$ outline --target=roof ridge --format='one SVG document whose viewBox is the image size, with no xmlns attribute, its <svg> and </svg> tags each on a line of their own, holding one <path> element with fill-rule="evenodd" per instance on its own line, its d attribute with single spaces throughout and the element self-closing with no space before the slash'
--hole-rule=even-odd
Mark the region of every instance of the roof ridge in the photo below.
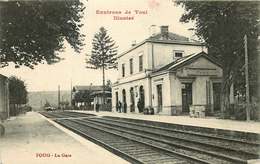
<svg viewBox="0 0 260 164">
<path fill-rule="evenodd" d="M 189 38 L 185 36 L 175 33 L 171 32 L 168 32 L 168 38 L 163 40 L 178 40 L 189 41 Z M 163 35 L 160 31 L 159 33 L 157 33 L 154 35 L 147 38 L 150 39 L 158 39 L 158 37 L 162 37 L 163 38 L 164 33 Z M 174 37 L 178 37 L 179 38 L 174 38 Z"/>
<path fill-rule="evenodd" d="M 199 55 L 206 55 L 208 56 L 206 52 L 202 51 L 198 53 L 193 53 L 189 55 L 187 55 L 178 59 L 178 60 L 173 61 L 170 63 L 154 71 L 153 73 L 159 72 L 163 70 L 169 70 L 189 60 Z"/>
</svg>

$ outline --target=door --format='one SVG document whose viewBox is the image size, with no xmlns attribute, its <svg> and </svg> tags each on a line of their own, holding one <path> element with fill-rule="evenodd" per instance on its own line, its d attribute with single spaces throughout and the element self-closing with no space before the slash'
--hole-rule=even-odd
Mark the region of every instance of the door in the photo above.
<svg viewBox="0 0 260 164">
<path fill-rule="evenodd" d="M 119 111 L 118 107 L 119 109 L 118 105 L 118 92 L 115 92 L 116 102 L 115 100 L 116 105 L 115 103 L 116 109 L 116 111 L 119 112 Z"/>
<path fill-rule="evenodd" d="M 122 91 L 122 100 L 123 100 L 122 104 L 122 108 L 124 113 L 127 113 L 127 109 L 126 96 L 126 92 L 124 88 Z"/>
<path fill-rule="evenodd" d="M 157 85 L 157 99 L 158 109 L 158 113 L 162 111 L 162 84 L 158 84 L 160 85 Z"/>
<path fill-rule="evenodd" d="M 220 100 L 221 92 L 221 83 L 213 83 L 213 98 L 214 108 L 214 112 L 219 111 L 220 111 L 221 105 L 220 106 L 221 98 Z"/>
<path fill-rule="evenodd" d="M 182 112 L 185 113 L 189 113 L 189 106 L 192 105 L 192 83 L 182 83 Z"/>
<path fill-rule="evenodd" d="M 140 97 L 141 107 L 140 108 L 140 112 L 144 112 L 143 111 L 145 107 L 145 92 L 143 86 L 140 86 L 139 91 Z"/>
<path fill-rule="evenodd" d="M 131 112 L 135 112 L 135 100 L 134 89 L 132 86 L 130 89 L 130 99 L 131 103 L 130 106 L 130 110 Z"/>
</svg>

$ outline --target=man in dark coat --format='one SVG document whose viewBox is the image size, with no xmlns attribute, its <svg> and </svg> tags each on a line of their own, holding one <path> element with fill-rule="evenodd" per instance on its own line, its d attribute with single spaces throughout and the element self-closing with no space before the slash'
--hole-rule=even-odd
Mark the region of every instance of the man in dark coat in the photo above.
<svg viewBox="0 0 260 164">
<path fill-rule="evenodd" d="M 96 112 L 99 112 L 99 106 L 100 106 L 97 102 L 96 107 Z"/>
<path fill-rule="evenodd" d="M 137 105 L 139 113 L 141 113 L 141 103 L 139 98 L 138 100 Z"/>
<path fill-rule="evenodd" d="M 116 105 L 116 112 L 119 112 L 119 108 L 118 110 L 119 107 L 119 104 L 117 100 Z"/>
<path fill-rule="evenodd" d="M 138 101 L 138 107 L 139 113 L 143 112 L 144 108 L 144 103 L 140 98 Z"/>
<path fill-rule="evenodd" d="M 122 104 L 119 100 L 118 103 L 118 112 L 121 113 Z"/>
<path fill-rule="evenodd" d="M 127 103 L 125 101 L 123 106 L 124 110 L 124 113 L 127 113 Z"/>
</svg>

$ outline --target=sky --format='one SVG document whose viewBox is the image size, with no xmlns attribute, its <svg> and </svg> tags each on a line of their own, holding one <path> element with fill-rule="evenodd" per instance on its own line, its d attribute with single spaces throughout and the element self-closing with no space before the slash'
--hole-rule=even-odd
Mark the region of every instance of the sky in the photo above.
<svg viewBox="0 0 260 164">
<path fill-rule="evenodd" d="M 66 49 L 60 56 L 64 58 L 62 61 L 53 65 L 41 64 L 32 69 L 26 67 L 14 68 L 14 64 L 7 67 L 1 68 L 0 73 L 6 76 L 10 76 L 14 75 L 24 80 L 27 85 L 28 91 L 50 91 L 57 90 L 59 84 L 62 90 L 70 90 L 71 85 L 90 85 L 91 83 L 94 85 L 102 85 L 102 74 L 101 70 L 86 69 L 86 54 L 90 55 L 92 46 L 91 45 L 92 39 L 94 35 L 102 25 L 108 30 L 108 34 L 116 41 L 117 46 L 119 46 L 118 50 L 119 54 L 127 50 L 131 47 L 131 43 L 135 40 L 137 44 L 151 35 L 149 28 L 152 24 L 158 27 L 164 25 L 169 25 L 169 31 L 191 38 L 192 32 L 187 29 L 194 27 L 194 23 L 183 23 L 179 22 L 180 16 L 184 13 L 184 9 L 174 4 L 173 0 L 108 0 L 82 0 L 86 7 L 82 21 L 84 25 L 81 30 L 82 33 L 86 35 L 85 40 L 85 45 L 82 52 L 79 54 L 75 53 L 73 49 L 69 45 L 65 43 Z M 117 79 L 117 70 L 106 70 L 106 79 L 110 79 L 114 83 Z M 123 13 L 114 15 L 108 14 L 97 14 L 97 10 L 102 11 L 120 11 Z M 134 20 L 114 20 L 112 17 L 116 15 L 123 17 L 125 16 L 134 17 Z M 145 14 L 136 14 L 135 10 L 141 11 Z M 126 10 L 131 12 L 131 14 L 124 14 Z"/>
</svg>

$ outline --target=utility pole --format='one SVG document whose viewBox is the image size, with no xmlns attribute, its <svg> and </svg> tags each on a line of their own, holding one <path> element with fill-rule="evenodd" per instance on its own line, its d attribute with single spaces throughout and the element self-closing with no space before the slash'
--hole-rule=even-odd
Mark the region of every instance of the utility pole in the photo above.
<svg viewBox="0 0 260 164">
<path fill-rule="evenodd" d="M 104 110 L 105 102 L 105 66 L 104 62 L 105 62 L 104 56 L 105 56 L 103 52 L 102 65 L 103 80 L 102 93 L 102 104 L 101 109 Z M 99 111 L 99 110 L 100 109 L 96 110 Z"/>
<path fill-rule="evenodd" d="M 60 85 L 58 85 L 58 109 L 60 109 Z"/>
<path fill-rule="evenodd" d="M 249 74 L 248 69 L 248 57 L 247 42 L 247 35 L 244 36 L 244 40 L 245 56 L 245 73 L 246 89 L 246 117 L 247 121 L 250 121 L 250 104 L 249 89 L 249 77 L 248 72 Z"/>
<path fill-rule="evenodd" d="M 70 103 L 72 107 L 72 91 L 73 93 L 72 84 L 72 79 L 71 77 L 71 81 L 70 88 L 71 89 L 70 96 Z"/>
</svg>

